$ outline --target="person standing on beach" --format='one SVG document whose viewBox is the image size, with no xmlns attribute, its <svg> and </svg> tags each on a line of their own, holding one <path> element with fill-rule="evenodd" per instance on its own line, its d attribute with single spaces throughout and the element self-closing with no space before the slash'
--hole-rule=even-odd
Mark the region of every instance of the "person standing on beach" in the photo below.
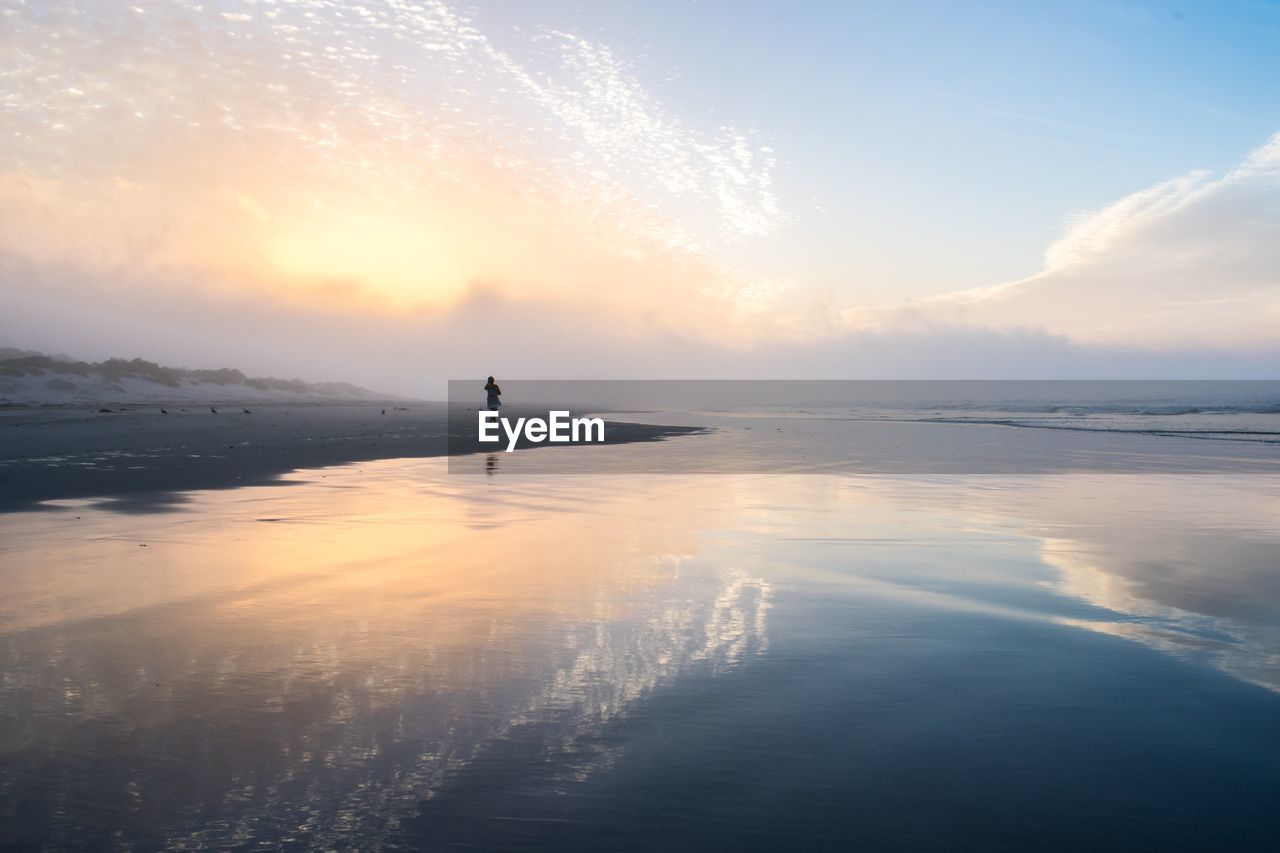
<svg viewBox="0 0 1280 853">
<path fill-rule="evenodd" d="M 502 392 L 499 386 L 495 381 L 493 376 L 489 376 L 487 383 L 484 388 L 487 393 L 487 409 L 490 411 L 499 411 L 501 406 L 500 396 Z"/>
</svg>

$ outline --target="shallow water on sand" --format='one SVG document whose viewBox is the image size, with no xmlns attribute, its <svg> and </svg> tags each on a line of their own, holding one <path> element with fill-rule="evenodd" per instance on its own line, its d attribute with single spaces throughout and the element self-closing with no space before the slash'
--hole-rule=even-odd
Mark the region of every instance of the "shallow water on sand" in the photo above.
<svg viewBox="0 0 1280 853">
<path fill-rule="evenodd" d="M 382 461 L 295 474 L 288 485 L 191 494 L 155 513 L 83 502 L 0 517 L 0 841 L 11 846 L 172 848 L 227 847 L 723 848 L 1169 848 L 1275 849 L 1280 823 L 1280 483 L 1272 476 L 1075 471 L 1029 476 L 874 477 L 854 474 L 502 476 L 508 458 L 490 459 L 491 477 L 448 476 L 443 459 Z"/>
</svg>

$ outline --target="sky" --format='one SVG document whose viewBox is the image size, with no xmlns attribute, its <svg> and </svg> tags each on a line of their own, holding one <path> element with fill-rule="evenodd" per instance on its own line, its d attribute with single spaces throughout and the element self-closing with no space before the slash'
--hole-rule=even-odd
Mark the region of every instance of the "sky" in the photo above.
<svg viewBox="0 0 1280 853">
<path fill-rule="evenodd" d="M 460 376 L 696 378 L 721 377 L 1280 377 L 1280 0 L 1181 2 L 529 2 L 450 3 L 427 0 L 0 1 L 0 344 L 99 358 L 116 355 L 194 367 L 236 366 L 252 373 L 352 382 L 413 395 Z"/>
</svg>

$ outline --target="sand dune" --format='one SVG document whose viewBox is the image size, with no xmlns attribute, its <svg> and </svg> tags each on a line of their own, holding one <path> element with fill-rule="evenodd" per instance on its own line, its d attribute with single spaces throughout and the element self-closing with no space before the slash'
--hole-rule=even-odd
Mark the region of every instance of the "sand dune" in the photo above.
<svg viewBox="0 0 1280 853">
<path fill-rule="evenodd" d="M 316 383 L 293 379 L 249 377 L 235 368 L 197 369 L 168 367 L 138 358 L 129 360 L 113 358 L 101 363 L 92 363 L 11 348 L 0 348 L 0 405 L 39 405 L 157 403 L 212 403 L 222 401 L 273 401 L 280 402 L 388 400 L 395 396 L 376 392 L 346 383 Z"/>
</svg>

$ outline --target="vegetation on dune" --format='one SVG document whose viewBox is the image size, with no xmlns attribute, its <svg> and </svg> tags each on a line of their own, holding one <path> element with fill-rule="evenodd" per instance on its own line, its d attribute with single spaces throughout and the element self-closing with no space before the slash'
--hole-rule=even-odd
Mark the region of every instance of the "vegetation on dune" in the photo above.
<svg viewBox="0 0 1280 853">
<path fill-rule="evenodd" d="M 301 380 L 270 377 L 249 377 L 235 368 L 199 369 L 170 367 L 140 358 L 111 358 L 97 364 L 10 347 L 0 347 L 0 377 L 18 378 L 50 374 L 73 375 L 86 378 L 96 376 L 113 385 L 124 379 L 139 379 L 172 388 L 180 388 L 185 385 L 208 384 L 223 386 L 242 385 L 262 391 L 327 396 L 358 396 L 370 394 L 367 390 L 348 383 L 309 383 Z M 51 380 L 50 388 L 62 388 L 66 380 Z"/>
</svg>

